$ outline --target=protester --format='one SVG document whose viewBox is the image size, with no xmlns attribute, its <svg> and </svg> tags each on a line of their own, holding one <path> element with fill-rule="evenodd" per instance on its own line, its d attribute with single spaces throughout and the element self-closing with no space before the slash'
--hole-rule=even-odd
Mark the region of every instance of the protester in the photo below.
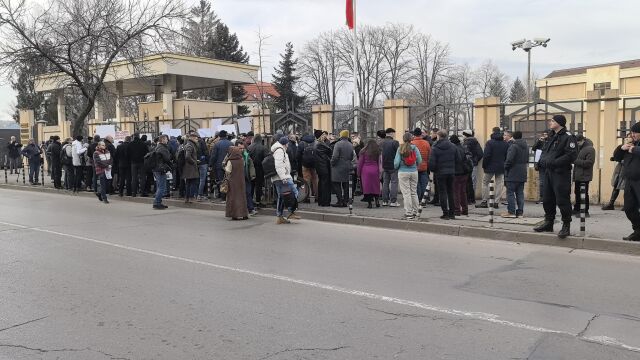
<svg viewBox="0 0 640 360">
<path fill-rule="evenodd" d="M 527 180 L 527 173 L 529 157 L 529 149 L 526 140 L 522 139 L 522 134 L 519 130 L 512 133 L 513 137 L 513 144 L 509 147 L 504 165 L 505 169 L 505 174 L 504 178 L 507 190 L 507 211 L 500 215 L 505 218 L 514 218 L 523 216 L 524 204 L 524 185 Z"/>
<path fill-rule="evenodd" d="M 107 149 L 111 155 L 113 163 L 112 164 L 112 176 L 119 176 L 119 171 L 118 173 L 119 165 L 119 160 L 117 154 L 116 148 L 114 144 L 114 140 L 111 135 L 107 135 L 104 140 Z M 114 180 L 113 177 L 107 181 L 107 191 L 110 195 L 114 194 L 114 189 L 113 184 Z"/>
<path fill-rule="evenodd" d="M 131 136 L 126 136 L 123 143 L 119 144 L 116 150 L 116 156 L 118 160 L 118 189 L 120 197 L 124 196 L 126 187 L 126 196 L 132 196 L 131 171 L 132 168 L 129 151 L 129 147 L 131 143 Z"/>
<path fill-rule="evenodd" d="M 468 204 L 475 204 L 476 194 L 477 190 L 477 175 L 479 162 L 483 159 L 484 155 L 483 149 L 474 135 L 474 130 L 468 129 L 463 131 L 464 140 L 463 141 L 463 148 L 465 149 L 465 153 L 469 153 L 472 155 L 473 167 L 472 173 L 471 173 L 467 182 L 467 190 Z"/>
<path fill-rule="evenodd" d="M 276 206 L 276 215 L 277 219 L 276 224 L 286 224 L 290 223 L 290 219 L 301 219 L 295 212 L 296 208 L 295 204 L 285 204 L 285 199 L 296 199 L 298 195 L 297 189 L 294 184 L 291 174 L 291 166 L 286 149 L 289 142 L 287 136 L 281 136 L 278 141 L 273 144 L 270 151 L 273 155 L 276 173 L 271 179 L 272 183 L 276 186 L 276 190 L 278 195 Z M 286 206 L 289 211 L 289 216 L 284 219 L 284 210 Z"/>
<path fill-rule="evenodd" d="M 545 170 L 543 179 L 544 183 L 543 205 L 545 213 L 545 220 L 533 230 L 537 232 L 552 232 L 556 214 L 556 206 L 560 208 L 563 225 L 558 234 L 558 238 L 565 238 L 570 235 L 570 225 L 572 217 L 570 197 L 571 185 L 571 167 L 577 156 L 576 143 L 574 137 L 567 132 L 566 127 L 566 118 L 562 115 L 555 115 L 549 122 L 549 127 L 554 133 L 546 143 L 539 161 L 540 165 Z"/>
<path fill-rule="evenodd" d="M 364 200 L 368 203 L 368 208 L 372 208 L 372 201 L 375 201 L 376 208 L 380 208 L 379 196 L 380 198 L 380 183 L 381 151 L 375 139 L 370 139 L 364 148 L 360 151 L 360 155 L 358 158 L 358 170 L 357 172 L 361 180 L 362 190 L 364 196 Z"/>
<path fill-rule="evenodd" d="M 397 199 L 398 185 L 398 170 L 394 167 L 395 156 L 400 145 L 398 141 L 394 140 L 395 134 L 395 130 L 392 128 L 387 128 L 385 132 L 386 136 L 381 146 L 382 156 L 383 177 L 382 194 L 382 206 L 398 207 Z"/>
<path fill-rule="evenodd" d="M 297 160 L 298 158 L 298 145 L 297 136 L 293 135 L 288 135 L 289 142 L 287 148 L 287 153 L 290 160 L 291 168 L 291 175 L 301 175 L 301 169 L 299 164 Z"/>
<path fill-rule="evenodd" d="M 484 152 L 483 163 L 484 176 L 483 179 L 483 191 L 482 202 L 475 207 L 479 208 L 488 208 L 489 190 L 489 185 L 492 179 L 494 180 L 495 190 L 495 198 L 494 208 L 498 208 L 498 201 L 502 195 L 503 185 L 504 163 L 509 145 L 506 141 L 505 143 L 503 136 L 500 132 L 500 128 L 494 127 L 491 135 L 491 139 L 486 143 Z"/>
<path fill-rule="evenodd" d="M 244 141 L 238 141 L 236 145 L 241 151 L 241 155 L 243 160 L 245 186 L 246 206 L 250 215 L 255 216 L 258 214 L 253 201 L 252 192 L 252 184 L 255 179 L 255 167 L 253 161 L 245 147 Z"/>
<path fill-rule="evenodd" d="M 228 189 L 225 206 L 225 216 L 234 220 L 244 220 L 248 219 L 248 212 L 246 191 L 245 168 L 242 154 L 243 150 L 237 146 L 231 146 L 228 150 L 228 154 L 224 163 L 224 168 L 227 180 Z"/>
<path fill-rule="evenodd" d="M 219 185 L 222 181 L 224 177 L 224 172 L 223 161 L 228 153 L 228 149 L 232 146 L 231 142 L 228 138 L 228 134 L 225 130 L 221 130 L 219 134 L 219 140 L 214 147 L 211 154 L 210 160 L 209 167 L 214 175 L 217 185 L 218 183 L 219 198 L 225 201 L 226 195 L 219 191 Z"/>
<path fill-rule="evenodd" d="M 11 136 L 9 143 L 7 145 L 10 174 L 17 173 L 20 166 L 20 155 L 21 149 L 23 145 L 17 141 L 15 136 Z"/>
<path fill-rule="evenodd" d="M 330 206 L 332 189 L 331 174 L 331 160 L 333 152 L 327 143 L 328 139 L 328 133 L 325 131 L 316 131 L 314 135 L 317 139 L 315 145 L 315 169 L 318 176 L 318 206 L 322 207 L 326 207 Z"/>
<path fill-rule="evenodd" d="M 155 161 L 155 165 L 153 169 L 153 172 L 156 183 L 156 191 L 152 208 L 158 210 L 163 210 L 169 207 L 161 202 L 167 191 L 167 173 L 172 171 L 172 156 L 168 144 L 168 135 L 160 135 L 158 143 L 154 150 Z"/>
<path fill-rule="evenodd" d="M 41 156 L 42 152 L 33 139 L 29 139 L 28 145 L 22 149 L 21 154 L 28 160 L 29 170 L 29 183 L 32 185 L 39 185 L 39 175 L 41 163 Z"/>
<path fill-rule="evenodd" d="M 394 159 L 394 166 L 398 171 L 398 178 L 401 192 L 403 196 L 404 206 L 405 211 L 404 218 L 408 220 L 413 220 L 417 216 L 419 204 L 417 191 L 418 175 L 418 164 L 422 163 L 422 158 L 417 146 L 412 144 L 413 135 L 408 132 L 403 135 L 403 144 L 399 146 Z"/>
<path fill-rule="evenodd" d="M 64 168 L 64 190 L 73 190 L 74 174 L 73 160 L 72 145 L 71 145 L 73 138 L 66 138 L 61 150 L 61 156 L 60 154 L 61 163 Z"/>
<path fill-rule="evenodd" d="M 629 143 L 633 143 L 633 137 L 630 131 L 624 139 L 624 144 L 617 147 L 614 151 L 614 155 L 609 160 L 617 162 L 617 164 L 612 175 L 611 185 L 613 188 L 612 194 L 608 203 L 602 206 L 602 210 L 615 210 L 614 204 L 621 190 L 624 190 L 625 185 L 624 182 L 624 165 L 623 161 L 624 157 L 624 151 L 619 150 L 623 145 Z"/>
<path fill-rule="evenodd" d="M 451 220 L 455 219 L 454 208 L 454 199 L 453 184 L 455 172 L 456 157 L 457 151 L 455 147 L 447 138 L 447 132 L 440 129 L 437 133 L 437 140 L 432 147 L 429 163 L 429 167 L 434 174 L 438 184 L 439 200 L 443 214 L 440 218 L 444 220 Z"/>
<path fill-rule="evenodd" d="M 52 137 L 52 141 L 48 147 L 46 151 L 50 154 L 51 170 L 51 175 L 55 189 L 62 189 L 62 169 L 63 165 L 61 161 L 62 145 L 60 142 L 60 137 L 56 135 Z"/>
<path fill-rule="evenodd" d="M 331 205 L 333 207 L 347 207 L 350 198 L 349 179 L 353 170 L 354 154 L 353 147 L 349 140 L 349 130 L 342 130 L 340 133 L 340 137 L 334 146 L 331 161 L 331 180 L 333 184 L 333 189 L 336 195 L 337 199 L 336 203 Z"/>
<path fill-rule="evenodd" d="M 88 145 L 82 143 L 83 137 L 80 135 L 78 135 L 72 144 L 72 162 L 74 169 L 73 193 L 76 193 L 81 190 L 82 180 L 84 173 L 84 166 L 85 162 L 83 158 L 87 150 Z"/>
<path fill-rule="evenodd" d="M 93 165 L 96 175 L 99 179 L 99 192 L 97 188 L 96 191 L 99 200 L 106 204 L 109 203 L 107 196 L 107 187 L 108 185 L 107 180 L 112 177 L 111 172 L 113 160 L 110 153 L 107 149 L 106 145 L 104 141 L 99 141 L 93 154 Z"/>
<path fill-rule="evenodd" d="M 144 169 L 144 157 L 148 150 L 146 143 L 145 145 L 146 136 L 144 141 L 138 133 L 134 133 L 132 142 L 128 145 L 127 150 L 128 157 L 131 164 L 131 196 L 135 197 L 139 194 L 144 195 L 144 190 L 146 186 L 146 175 Z"/>
<path fill-rule="evenodd" d="M 207 146 L 205 141 L 200 137 L 198 140 L 199 179 L 197 200 L 201 201 L 205 200 L 206 183 L 209 165 L 209 154 Z"/>
<path fill-rule="evenodd" d="M 307 134 L 302 137 L 298 147 L 298 163 L 300 164 L 303 178 L 309 187 L 309 195 L 317 201 L 318 191 L 318 176 L 315 167 L 315 136 Z M 308 198 L 305 202 L 311 202 Z M 319 129 L 315 131 L 319 131 L 322 133 Z"/>
<path fill-rule="evenodd" d="M 93 162 L 93 155 L 97 148 L 98 144 L 101 140 L 100 136 L 96 134 L 93 138 L 93 141 L 88 145 L 88 149 L 86 155 L 88 160 L 85 164 L 86 166 L 90 166 L 91 168 L 88 179 L 87 184 L 91 184 L 91 188 L 97 197 L 98 193 L 98 177 L 95 171 L 95 166 Z"/>
<path fill-rule="evenodd" d="M 197 194 L 197 188 L 199 180 L 198 155 L 198 133 L 192 130 L 189 134 L 188 139 L 184 145 L 184 156 L 185 162 L 182 171 L 182 176 L 185 182 L 185 203 L 191 203 Z M 223 176 L 219 179 L 222 180 Z"/>
<path fill-rule="evenodd" d="M 628 142 L 615 150 L 614 158 L 622 158 L 624 165 L 624 181 L 625 185 L 624 192 L 624 210 L 627 217 L 632 225 L 633 233 L 623 238 L 623 240 L 632 241 L 640 241 L 640 148 L 640 123 L 636 123 L 630 128 L 633 142 Z"/>
<path fill-rule="evenodd" d="M 453 208 L 454 216 L 468 215 L 468 206 L 467 183 L 468 180 L 473 168 L 472 155 L 465 152 L 465 149 L 462 145 L 458 136 L 456 135 L 451 135 L 449 139 L 456 149 L 456 154 L 454 176 L 453 187 L 454 199 Z"/>
<path fill-rule="evenodd" d="M 578 153 L 576 160 L 574 162 L 573 175 L 575 204 L 573 210 L 575 215 L 579 216 L 582 206 L 584 206 L 585 216 L 589 218 L 589 184 L 593 178 L 593 167 L 595 163 L 595 150 L 592 141 L 582 135 L 578 135 L 576 138 Z M 585 199 L 584 204 L 582 204 L 581 191 L 581 186 L 585 186 Z"/>
<path fill-rule="evenodd" d="M 258 134 L 253 137 L 251 145 L 247 148 L 255 168 L 255 179 L 252 180 L 252 199 L 255 193 L 255 204 L 257 208 L 265 207 L 262 203 L 262 199 L 265 180 L 264 175 L 264 171 L 262 166 L 262 162 L 269 152 L 268 148 L 263 143 L 262 135 Z"/>
<path fill-rule="evenodd" d="M 419 128 L 415 128 L 413 132 L 414 137 L 411 143 L 417 147 L 420 153 L 422 161 L 418 165 L 417 169 L 418 173 L 418 177 L 417 190 L 418 201 L 421 202 L 426 190 L 427 184 L 429 180 L 428 167 L 428 162 L 430 155 L 431 147 L 428 141 L 424 140 L 422 130 Z"/>
</svg>

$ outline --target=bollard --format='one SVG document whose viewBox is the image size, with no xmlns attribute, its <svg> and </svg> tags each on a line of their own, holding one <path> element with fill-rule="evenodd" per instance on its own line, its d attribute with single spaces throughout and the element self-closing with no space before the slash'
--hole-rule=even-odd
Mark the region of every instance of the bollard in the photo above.
<svg viewBox="0 0 640 360">
<path fill-rule="evenodd" d="M 349 177 L 349 187 L 348 192 L 349 200 L 348 205 L 349 211 L 349 215 L 353 215 L 353 199 L 352 188 L 353 180 L 351 174 Z"/>
<path fill-rule="evenodd" d="M 7 169 L 5 165 L 4 170 L 5 180 L 5 184 L 8 184 L 8 178 Z"/>
<path fill-rule="evenodd" d="M 494 190 L 494 186 L 495 184 L 493 178 L 490 182 L 489 187 L 489 213 L 490 217 L 489 222 L 491 226 L 493 226 L 494 220 L 494 207 L 495 201 L 494 196 L 495 198 Z"/>
<path fill-rule="evenodd" d="M 586 203 L 585 205 L 586 199 L 586 188 L 585 184 L 581 184 L 580 187 L 581 209 L 580 207 L 580 235 L 581 237 L 585 237 L 586 229 Z"/>
<path fill-rule="evenodd" d="M 44 163 L 45 162 L 41 161 L 41 170 L 40 168 L 41 176 L 41 180 L 43 188 L 45 186 L 45 182 L 44 167 Z M 38 179 L 33 179 L 36 180 Z"/>
<path fill-rule="evenodd" d="M 418 212 L 417 217 L 420 218 L 422 213 L 423 208 L 425 208 L 429 197 L 430 187 L 430 181 L 428 177 L 427 182 L 423 196 L 421 203 L 418 209 Z"/>
<path fill-rule="evenodd" d="M 25 165 L 23 161 L 22 177 L 23 183 L 23 185 L 26 185 L 25 171 L 26 172 L 28 168 L 28 165 Z"/>
</svg>

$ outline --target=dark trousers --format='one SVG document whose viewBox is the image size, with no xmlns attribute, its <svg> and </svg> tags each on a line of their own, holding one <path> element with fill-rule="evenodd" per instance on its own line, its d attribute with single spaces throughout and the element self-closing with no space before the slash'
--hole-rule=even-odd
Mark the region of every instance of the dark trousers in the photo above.
<svg viewBox="0 0 640 360">
<path fill-rule="evenodd" d="M 437 187 L 439 198 L 440 205 L 444 215 L 454 215 L 454 191 L 453 189 L 454 175 L 436 175 L 437 183 Z"/>
<path fill-rule="evenodd" d="M 439 187 L 438 189 L 439 183 L 438 178 L 435 173 L 433 179 L 433 184 L 432 191 L 434 195 L 433 196 L 433 200 L 432 198 L 433 203 L 438 203 L 439 201 L 440 196 Z"/>
<path fill-rule="evenodd" d="M 417 193 L 418 198 L 419 202 L 421 202 L 425 192 L 428 181 L 428 173 L 425 171 L 421 172 L 418 172 Z"/>
<path fill-rule="evenodd" d="M 92 173 L 91 171 L 92 177 L 92 188 L 95 193 L 99 193 L 98 185 L 98 181 L 99 175 L 97 175 L 95 170 L 95 166 L 92 166 Z"/>
<path fill-rule="evenodd" d="M 466 187 L 467 201 L 469 203 L 475 203 L 475 192 L 473 178 L 472 174 L 468 174 L 470 175 L 467 175 Z"/>
<path fill-rule="evenodd" d="M 581 208 L 582 203 L 581 196 L 581 190 L 580 188 L 583 183 L 585 186 L 585 201 L 584 208 L 586 213 L 590 212 L 589 211 L 589 182 L 575 182 L 574 184 L 574 188 L 575 202 L 574 211 L 575 211 L 579 212 Z"/>
<path fill-rule="evenodd" d="M 34 183 L 38 183 L 39 179 L 40 167 L 41 165 L 39 161 L 29 161 L 29 182 L 33 184 Z"/>
<path fill-rule="evenodd" d="M 84 177 L 84 166 L 74 166 L 74 168 L 73 191 L 78 191 L 81 189 L 83 177 Z"/>
<path fill-rule="evenodd" d="M 345 204 L 350 200 L 349 191 L 349 183 L 347 182 L 333 182 L 333 189 L 336 194 L 337 198 L 337 203 L 341 204 Z"/>
<path fill-rule="evenodd" d="M 468 211 L 467 183 L 469 176 L 467 175 L 455 175 L 453 186 L 454 200 L 453 199 L 454 204 L 453 209 L 455 214 L 458 215 L 462 213 L 467 213 Z"/>
<path fill-rule="evenodd" d="M 319 178 L 318 187 L 318 205 L 323 206 L 329 206 L 331 201 L 332 184 L 329 174 L 318 174 L 318 180 Z"/>
<path fill-rule="evenodd" d="M 103 201 L 107 200 L 107 196 L 108 180 L 105 173 L 101 173 L 103 174 L 95 174 L 95 177 L 99 179 L 99 189 L 96 189 L 96 193 L 99 193 L 101 196 L 102 201 Z"/>
<path fill-rule="evenodd" d="M 252 193 L 252 181 L 245 178 L 245 190 L 246 194 L 247 208 L 249 211 L 253 211 L 255 208 L 251 193 Z"/>
<path fill-rule="evenodd" d="M 52 177 L 55 189 L 56 188 L 62 188 L 62 165 L 59 163 L 54 163 L 51 168 L 52 172 Z"/>
<path fill-rule="evenodd" d="M 565 222 L 571 222 L 572 218 L 572 211 L 570 199 L 571 185 L 571 175 L 569 171 L 565 172 L 555 172 L 551 170 L 547 170 L 544 174 L 543 195 L 543 206 L 545 213 L 545 220 L 550 221 L 554 221 L 556 216 L 556 206 L 560 209 L 562 221 Z"/>
<path fill-rule="evenodd" d="M 84 169 L 84 187 L 87 188 L 91 188 L 95 174 L 94 170 L 92 166 L 85 166 Z M 95 191 L 95 187 L 91 189 Z"/>
<path fill-rule="evenodd" d="M 125 186 L 126 188 L 126 196 L 132 196 L 131 173 L 131 166 L 124 166 L 118 168 L 118 187 L 120 196 L 124 196 Z"/>
<path fill-rule="evenodd" d="M 635 180 L 625 179 L 624 198 L 624 210 L 627 217 L 632 224 L 634 232 L 640 232 L 640 180 Z"/>
<path fill-rule="evenodd" d="M 185 196 L 187 199 L 191 199 L 196 197 L 197 195 L 199 182 L 199 178 L 194 178 L 192 179 L 186 179 L 185 182 L 186 193 Z"/>
<path fill-rule="evenodd" d="M 72 190 L 74 187 L 74 167 L 71 165 L 64 165 L 64 188 L 67 190 Z"/>
<path fill-rule="evenodd" d="M 261 203 L 262 198 L 263 194 L 264 182 L 264 172 L 262 168 L 257 168 L 255 169 L 256 173 L 256 176 L 254 180 L 252 180 L 252 184 L 251 191 L 252 198 L 253 198 L 255 194 L 255 199 L 256 203 Z"/>
<path fill-rule="evenodd" d="M 132 196 L 135 196 L 144 189 L 146 180 L 146 174 L 144 171 L 144 167 L 142 163 L 136 164 L 131 163 L 131 179 L 132 184 L 131 189 Z"/>
</svg>

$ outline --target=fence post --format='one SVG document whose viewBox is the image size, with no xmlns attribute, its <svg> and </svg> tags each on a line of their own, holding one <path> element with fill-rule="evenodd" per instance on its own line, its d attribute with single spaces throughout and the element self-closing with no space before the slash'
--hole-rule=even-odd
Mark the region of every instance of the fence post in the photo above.
<svg viewBox="0 0 640 360">
<path fill-rule="evenodd" d="M 427 178 L 427 182 L 423 196 L 420 206 L 418 208 L 418 218 L 420 218 L 423 210 L 426 206 L 429 197 L 430 189 L 430 179 L 428 175 Z"/>
<path fill-rule="evenodd" d="M 5 165 L 4 170 L 5 184 L 8 184 L 8 179 L 7 168 Z"/>
<path fill-rule="evenodd" d="M 25 173 L 27 170 L 29 166 L 28 163 L 26 166 L 23 159 L 23 168 L 22 175 L 23 185 L 26 185 L 26 182 Z"/>
<path fill-rule="evenodd" d="M 491 226 L 493 226 L 494 220 L 494 213 L 495 195 L 494 188 L 495 184 L 493 178 L 490 182 L 489 187 L 489 213 L 490 217 L 489 222 Z"/>
<path fill-rule="evenodd" d="M 586 215 L 586 187 L 584 183 L 583 182 L 580 186 L 580 196 L 581 200 L 580 217 L 580 235 L 581 237 L 585 237 L 586 229 L 586 219 L 585 221 Z"/>
<path fill-rule="evenodd" d="M 348 188 L 349 186 L 348 193 L 349 200 L 348 205 L 349 211 L 349 215 L 353 215 L 353 195 L 352 193 L 353 177 L 351 173 L 349 175 L 349 183 Z"/>
<path fill-rule="evenodd" d="M 44 167 L 44 161 L 41 161 L 40 167 L 41 175 L 42 186 L 44 187 L 45 186 L 45 182 Z M 33 180 L 38 180 L 36 179 L 35 179 Z"/>
</svg>

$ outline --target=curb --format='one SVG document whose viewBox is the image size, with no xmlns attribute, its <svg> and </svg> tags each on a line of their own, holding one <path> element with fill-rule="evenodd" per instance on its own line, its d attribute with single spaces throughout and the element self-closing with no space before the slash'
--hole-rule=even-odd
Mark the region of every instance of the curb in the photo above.
<svg viewBox="0 0 640 360">
<path fill-rule="evenodd" d="M 554 234 L 546 234 L 530 232 L 522 232 L 510 230 L 435 223 L 431 223 L 427 221 L 408 221 L 392 219 L 340 214 L 331 214 L 301 210 L 299 212 L 306 220 L 310 220 L 343 224 L 417 232 L 425 232 L 434 234 L 487 239 L 523 243 L 527 243 L 576 249 L 591 250 L 630 255 L 640 256 L 640 242 L 630 242 L 618 240 L 571 236 L 565 239 L 560 239 Z M 179 200 L 164 200 L 169 204 L 176 207 L 203 210 L 225 211 L 225 205 L 217 204 L 207 202 L 185 204 Z M 4 189 L 59 194 L 67 194 L 63 191 L 39 186 L 29 187 L 21 185 L 0 184 L 0 189 Z M 145 204 L 151 204 L 153 198 L 131 197 L 118 198 L 118 200 Z M 96 196 L 91 192 L 81 192 L 78 196 L 91 197 Z"/>
</svg>

